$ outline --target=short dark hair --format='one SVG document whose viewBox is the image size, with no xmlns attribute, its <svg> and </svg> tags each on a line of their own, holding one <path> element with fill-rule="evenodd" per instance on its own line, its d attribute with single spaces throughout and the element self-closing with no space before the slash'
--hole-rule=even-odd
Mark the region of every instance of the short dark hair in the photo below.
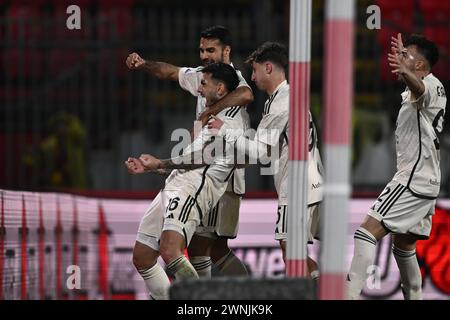
<svg viewBox="0 0 450 320">
<path fill-rule="evenodd" d="M 404 42 L 404 47 L 407 47 L 413 45 L 417 46 L 417 51 L 426 58 L 430 66 L 430 68 L 434 66 L 437 62 L 439 58 L 439 52 L 437 46 L 431 41 L 427 39 L 422 35 L 412 34 Z"/>
<path fill-rule="evenodd" d="M 250 64 L 254 62 L 258 63 L 262 63 L 268 61 L 269 61 L 276 65 L 280 67 L 286 72 L 288 65 L 289 61 L 288 54 L 286 47 L 280 43 L 274 42 L 265 42 L 260 46 L 252 53 L 249 56 L 245 62 Z"/>
<path fill-rule="evenodd" d="M 212 63 L 202 69 L 202 73 L 207 73 L 211 74 L 211 78 L 224 83 L 228 91 L 229 92 L 234 91 L 237 87 L 239 83 L 239 79 L 237 75 L 236 70 L 230 65 L 223 63 Z"/>
<path fill-rule="evenodd" d="M 230 46 L 230 48 L 232 43 L 231 39 L 231 35 L 228 29 L 221 25 L 217 25 L 209 27 L 208 28 L 202 31 L 200 35 L 202 38 L 209 39 L 215 39 L 219 40 L 223 47 L 226 46 Z"/>
</svg>

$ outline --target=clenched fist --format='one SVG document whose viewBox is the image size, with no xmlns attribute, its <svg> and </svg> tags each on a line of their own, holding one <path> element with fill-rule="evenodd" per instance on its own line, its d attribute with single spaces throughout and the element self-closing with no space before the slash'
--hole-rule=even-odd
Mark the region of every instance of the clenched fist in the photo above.
<svg viewBox="0 0 450 320">
<path fill-rule="evenodd" d="M 152 171 L 159 169 L 160 169 L 161 161 L 158 159 L 150 155 L 146 154 L 142 154 L 139 158 L 139 160 L 142 164 L 144 166 L 145 170 Z"/>
<path fill-rule="evenodd" d="M 143 164 L 142 164 L 140 160 L 135 158 L 130 157 L 125 161 L 125 165 L 127 168 L 129 173 L 132 174 L 136 174 L 143 173 L 145 172 L 145 168 Z"/>
<path fill-rule="evenodd" d="M 126 62 L 127 67 L 132 70 L 141 68 L 145 63 L 145 60 L 140 57 L 138 53 L 133 52 L 127 57 Z"/>
</svg>

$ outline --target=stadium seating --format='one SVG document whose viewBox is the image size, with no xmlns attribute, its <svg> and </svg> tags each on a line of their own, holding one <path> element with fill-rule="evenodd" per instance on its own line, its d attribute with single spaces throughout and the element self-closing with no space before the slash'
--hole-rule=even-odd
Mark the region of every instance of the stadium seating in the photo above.
<svg viewBox="0 0 450 320">
<path fill-rule="evenodd" d="M 448 24 L 450 17 L 450 1 L 440 1 L 422 0 L 418 0 L 419 9 L 423 16 L 425 24 Z"/>
<path fill-rule="evenodd" d="M 42 24 L 39 23 L 39 9 L 37 6 L 25 5 L 18 3 L 13 3 L 6 9 L 5 18 L 9 22 L 6 27 L 6 39 L 14 43 L 19 41 L 23 41 L 33 39 L 41 39 L 43 34 Z"/>
<path fill-rule="evenodd" d="M 414 1 L 400 1 L 378 0 L 376 4 L 380 7 L 382 22 L 381 29 L 377 31 L 377 37 L 380 48 L 380 76 L 383 81 L 394 81 L 395 79 L 387 62 L 387 55 L 390 50 L 391 37 L 397 35 L 398 33 L 407 34 L 411 33 L 413 29 L 414 5 Z"/>
<path fill-rule="evenodd" d="M 112 7 L 108 8 L 101 8 L 97 19 L 100 23 L 99 25 L 98 36 L 100 40 L 121 40 L 128 39 L 131 35 L 131 30 L 133 30 L 133 18 L 129 10 L 123 10 L 118 7 Z"/>
<path fill-rule="evenodd" d="M 382 0 L 378 0 L 376 4 L 380 7 L 381 11 L 382 21 L 382 31 L 386 26 L 386 24 L 396 28 L 403 32 L 407 32 L 411 31 L 413 23 L 413 16 L 414 10 L 413 1 L 400 1 Z"/>
<path fill-rule="evenodd" d="M 439 46 L 443 47 L 447 51 L 450 46 L 449 39 L 450 31 L 450 27 L 448 26 L 426 26 L 424 29 L 423 34 L 429 39 L 433 41 Z"/>
<path fill-rule="evenodd" d="M 440 57 L 439 62 L 435 65 L 433 69 L 433 73 L 442 81 L 446 81 L 450 79 L 450 75 L 448 71 L 450 67 L 450 61 L 449 57 L 450 51 L 450 43 L 448 40 L 450 32 L 450 27 L 446 26 L 428 26 L 424 28 L 423 34 L 429 39 L 436 43 L 439 49 Z"/>
<path fill-rule="evenodd" d="M 15 79 L 19 77 L 24 77 L 28 78 L 32 76 L 38 78 L 42 76 L 44 71 L 43 66 L 43 61 L 44 57 L 42 52 L 39 50 L 25 50 L 18 48 L 6 50 L 4 52 L 4 59 L 8 62 L 5 66 L 5 75 L 10 78 Z"/>
<path fill-rule="evenodd" d="M 58 49 L 54 49 L 49 52 L 48 59 L 48 70 L 51 76 L 57 76 L 66 70 L 72 68 L 77 64 L 81 63 L 85 57 L 86 53 L 81 50 L 73 50 L 69 49 L 65 50 Z"/>
<path fill-rule="evenodd" d="M 134 0 L 98 0 L 99 6 L 104 8 L 111 7 L 115 7 L 130 8 L 134 5 L 136 1 Z"/>
</svg>

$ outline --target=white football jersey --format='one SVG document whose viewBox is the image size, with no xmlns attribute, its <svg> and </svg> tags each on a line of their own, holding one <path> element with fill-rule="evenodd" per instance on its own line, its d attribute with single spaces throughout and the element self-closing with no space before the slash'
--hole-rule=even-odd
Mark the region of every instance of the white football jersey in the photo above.
<svg viewBox="0 0 450 320">
<path fill-rule="evenodd" d="M 309 133 L 308 156 L 308 178 L 309 182 L 308 199 L 308 205 L 314 204 L 323 200 L 323 166 L 318 146 L 318 136 L 311 112 L 309 112 Z"/>
<path fill-rule="evenodd" d="M 411 91 L 407 88 L 402 94 L 402 102 L 397 119 L 395 135 L 396 139 L 397 171 L 393 179 L 404 185 L 415 195 L 424 197 L 435 198 L 438 196 L 441 182 L 439 140 L 438 135 L 443 130 L 443 126 L 446 104 L 446 95 L 442 83 L 431 73 L 422 79 L 425 86 L 425 91 L 422 96 L 413 101 L 411 95 Z"/>
<path fill-rule="evenodd" d="M 234 150 L 234 141 L 226 142 L 225 151 L 222 156 L 216 156 L 211 164 L 194 170 L 182 170 L 184 169 L 173 170 L 166 180 L 165 190 L 170 190 L 181 186 L 195 197 L 201 193 L 203 193 L 199 199 L 207 199 L 208 202 L 207 211 L 217 204 L 218 201 L 227 189 L 229 183 L 236 169 L 233 158 Z M 236 138 L 244 131 L 248 129 L 249 118 L 245 108 L 239 107 L 231 107 L 223 110 L 217 115 L 228 127 L 235 130 Z M 189 154 L 193 152 L 201 150 L 213 139 L 217 139 L 206 126 L 204 126 L 199 134 L 192 144 L 185 148 L 183 154 Z M 225 140 L 221 141 L 221 146 Z"/>
<path fill-rule="evenodd" d="M 197 97 L 196 118 L 198 119 L 201 114 L 205 111 L 206 105 L 206 99 L 199 94 L 198 89 L 200 85 L 203 74 L 202 73 L 203 66 L 199 66 L 194 68 L 188 67 L 180 68 L 178 76 L 180 87 Z M 231 191 L 239 195 L 243 195 L 245 192 L 245 168 L 235 169 L 235 173 L 231 177 L 227 191 Z M 242 74 L 239 70 L 235 70 L 239 79 L 239 83 L 238 87 L 245 86 L 250 88 Z M 245 107 L 239 109 L 241 113 L 247 113 Z M 249 119 L 248 114 L 243 118 Z M 246 125 L 249 126 L 249 120 Z M 234 67 L 233 64 L 230 65 Z"/>
<path fill-rule="evenodd" d="M 278 195 L 279 201 L 279 205 L 286 205 L 288 202 L 287 196 L 288 192 L 288 140 L 289 118 L 289 84 L 285 80 L 277 88 L 271 96 L 267 100 L 264 107 L 263 116 L 256 133 L 255 139 L 266 144 L 274 147 L 278 146 L 280 153 L 277 169 L 274 175 L 274 182 Z M 322 191 L 323 180 L 322 175 L 322 164 L 317 144 L 317 134 L 310 112 L 309 114 L 310 121 L 309 140 L 308 177 L 308 205 L 322 201 L 323 196 Z"/>
</svg>

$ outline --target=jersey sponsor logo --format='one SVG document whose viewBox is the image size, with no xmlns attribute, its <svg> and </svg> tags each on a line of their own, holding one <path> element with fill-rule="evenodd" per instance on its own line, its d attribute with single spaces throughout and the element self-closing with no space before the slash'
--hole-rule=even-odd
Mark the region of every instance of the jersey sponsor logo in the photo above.
<svg viewBox="0 0 450 320">
<path fill-rule="evenodd" d="M 440 186 L 440 181 L 439 181 L 436 179 L 430 179 L 429 183 L 432 185 L 439 186 Z"/>
<path fill-rule="evenodd" d="M 322 187 L 322 183 L 319 182 L 315 184 L 312 184 L 312 189 L 317 189 Z"/>
</svg>

